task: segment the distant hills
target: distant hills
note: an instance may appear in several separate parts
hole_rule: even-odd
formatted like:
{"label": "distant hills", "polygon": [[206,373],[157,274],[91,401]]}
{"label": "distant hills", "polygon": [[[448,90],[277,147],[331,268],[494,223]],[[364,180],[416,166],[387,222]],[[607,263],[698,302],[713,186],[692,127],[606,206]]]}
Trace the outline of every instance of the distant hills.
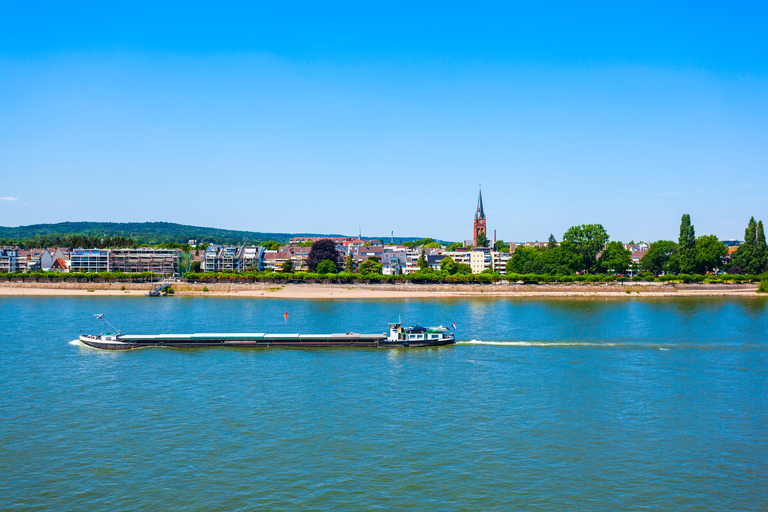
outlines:
{"label": "distant hills", "polygon": [[[63,222],[51,224],[39,224],[16,227],[0,227],[0,239],[12,241],[53,240],[57,238],[66,238],[74,235],[103,238],[128,237],[132,236],[137,243],[155,245],[169,242],[186,243],[190,240],[196,240],[200,243],[231,244],[254,243],[269,241],[287,242],[291,237],[299,236],[316,237],[328,236],[332,237],[349,235],[305,233],[276,233],[243,231],[186,225],[166,222],[132,222],[124,223],[102,222]],[[418,240],[418,237],[397,237],[396,241],[407,241]],[[364,237],[368,238],[382,238],[380,237]]]}

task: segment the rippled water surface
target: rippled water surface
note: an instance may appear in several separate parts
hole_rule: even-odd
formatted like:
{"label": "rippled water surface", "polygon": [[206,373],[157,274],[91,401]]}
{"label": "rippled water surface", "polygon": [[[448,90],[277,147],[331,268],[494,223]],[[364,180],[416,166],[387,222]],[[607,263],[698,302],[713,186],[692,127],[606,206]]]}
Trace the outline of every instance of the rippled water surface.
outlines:
{"label": "rippled water surface", "polygon": [[[344,301],[201,298],[18,298],[0,298],[0,509],[39,510],[701,510],[768,510],[768,303],[767,299],[543,300],[496,299]],[[390,320],[458,326],[456,346],[431,349],[145,349],[118,353],[97,351],[68,343],[81,332],[101,332],[92,314],[102,313],[126,332],[382,332]]]}

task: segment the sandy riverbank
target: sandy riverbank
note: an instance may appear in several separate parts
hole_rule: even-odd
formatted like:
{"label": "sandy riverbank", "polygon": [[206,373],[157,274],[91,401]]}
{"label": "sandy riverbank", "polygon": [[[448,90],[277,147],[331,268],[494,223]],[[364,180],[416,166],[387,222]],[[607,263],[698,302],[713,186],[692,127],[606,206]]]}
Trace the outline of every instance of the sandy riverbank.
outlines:
{"label": "sandy riverbank", "polygon": [[[685,284],[665,285],[655,284],[633,285],[607,284],[485,285],[439,285],[431,284],[387,285],[343,284],[277,284],[263,283],[241,284],[196,284],[178,283],[173,286],[176,296],[215,296],[255,298],[310,299],[384,299],[409,298],[484,297],[670,297],[695,296],[739,296],[758,297],[756,284]],[[146,284],[94,283],[3,283],[0,287],[0,296],[111,296],[134,297],[144,296],[150,287]]]}

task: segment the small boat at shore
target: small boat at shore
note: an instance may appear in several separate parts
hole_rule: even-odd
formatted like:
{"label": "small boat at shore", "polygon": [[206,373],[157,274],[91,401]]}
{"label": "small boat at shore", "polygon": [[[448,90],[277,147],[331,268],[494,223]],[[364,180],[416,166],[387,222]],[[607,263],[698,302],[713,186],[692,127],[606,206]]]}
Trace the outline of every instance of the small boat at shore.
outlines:
{"label": "small boat at shore", "polygon": [[[325,334],[220,333],[136,335],[123,334],[119,331],[96,335],[79,335],[79,341],[89,347],[107,350],[127,350],[146,347],[197,348],[200,347],[301,347],[311,348],[328,347],[358,347],[381,348],[428,347],[455,344],[454,334],[446,327],[427,327],[415,326],[405,327],[399,322],[389,323],[389,331],[381,334],[364,334],[352,332]],[[114,329],[100,314],[95,316],[103,320]]]}

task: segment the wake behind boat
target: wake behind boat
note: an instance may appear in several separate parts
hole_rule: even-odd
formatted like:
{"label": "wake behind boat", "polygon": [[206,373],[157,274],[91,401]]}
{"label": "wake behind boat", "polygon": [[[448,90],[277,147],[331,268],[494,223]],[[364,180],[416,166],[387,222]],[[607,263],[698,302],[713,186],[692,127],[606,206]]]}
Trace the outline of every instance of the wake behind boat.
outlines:
{"label": "wake behind boat", "polygon": [[[427,347],[454,344],[456,339],[449,329],[441,326],[428,328],[419,326],[403,327],[400,322],[389,323],[389,332],[378,334],[345,333],[317,334],[224,333],[167,334],[147,335],[135,335],[123,334],[119,332],[96,335],[80,335],[79,340],[89,347],[108,350],[126,350],[145,347],[164,347],[189,348],[223,346],[228,347],[271,347],[275,346],[290,347],[365,347],[378,348]],[[103,320],[114,329],[100,314],[95,316]]]}

